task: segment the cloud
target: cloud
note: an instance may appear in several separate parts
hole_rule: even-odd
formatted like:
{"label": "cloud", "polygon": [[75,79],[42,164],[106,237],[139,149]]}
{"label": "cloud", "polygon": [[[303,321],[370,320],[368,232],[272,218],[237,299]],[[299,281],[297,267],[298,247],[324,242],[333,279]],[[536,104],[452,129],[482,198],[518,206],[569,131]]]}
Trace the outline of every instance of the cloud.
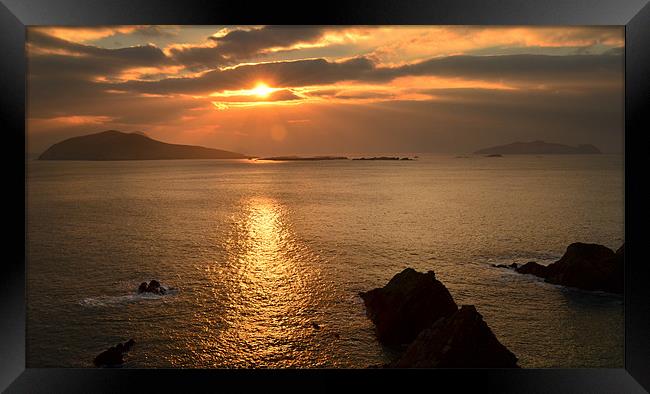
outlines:
{"label": "cloud", "polygon": [[612,46],[619,47],[624,46],[624,29],[620,27],[605,26],[575,27],[473,26],[440,26],[422,27],[398,26],[386,28],[375,29],[367,45],[374,49],[366,55],[374,58],[383,65],[397,65],[433,57],[459,55],[486,55],[523,53],[554,54],[568,54],[570,50],[575,54],[578,50],[600,53]]}
{"label": "cloud", "polygon": [[302,98],[288,89],[280,89],[268,94],[267,96],[261,96],[254,94],[231,94],[223,96],[224,95],[216,95],[217,102],[221,102],[225,103],[232,102],[266,102],[285,101],[298,100]]}
{"label": "cloud", "polygon": [[157,94],[203,94],[230,89],[239,89],[246,86],[252,86],[258,81],[264,81],[269,85],[275,87],[288,87],[329,84],[345,80],[359,79],[363,73],[374,70],[373,64],[366,58],[356,58],[340,62],[329,62],[323,59],[315,59],[284,62],[262,63],[221,70],[212,70],[197,77],[175,78],[170,78],[157,81],[131,81],[115,84],[104,84],[107,88]]}
{"label": "cloud", "polygon": [[314,59],[285,62],[264,63],[208,72],[194,78],[170,78],[157,81],[131,81],[115,84],[106,84],[107,88],[157,94],[202,94],[252,85],[257,81],[264,81],[271,86],[286,88],[316,85],[325,85],[345,81],[362,81],[378,83],[390,82],[398,78],[413,76],[437,76],[492,81],[499,81],[525,85],[536,84],[547,84],[551,86],[562,84],[588,85],[607,82],[618,84],[622,76],[623,58],[615,55],[583,55],[561,56],[533,55],[506,55],[502,56],[455,56],[436,58],[412,64],[395,67],[378,67],[369,59],[361,57],[339,62],[331,62],[324,59]]}
{"label": "cloud", "polygon": [[207,45],[181,46],[174,46],[168,49],[168,53],[172,59],[190,69],[195,70],[200,70],[208,68],[214,68],[221,65],[230,64],[231,62],[218,51],[211,43]]}
{"label": "cloud", "polygon": [[[123,77],[131,77],[135,76],[146,78],[158,74],[163,77],[168,75],[163,72],[172,65],[170,59],[158,48],[152,45],[143,45],[123,48],[109,49],[74,42],[53,36],[38,28],[27,28],[28,76],[28,106],[31,116],[39,117],[62,116],[77,113],[78,108],[86,107],[91,103],[102,107],[126,98],[117,96],[106,91],[97,81],[115,81]],[[89,112],[90,113],[97,111],[97,107]]]}
{"label": "cloud", "polygon": [[307,43],[318,39],[323,35],[324,29],[320,27],[280,26],[265,26],[257,29],[241,29],[231,30],[223,35],[208,37],[212,43],[196,45],[184,45],[169,48],[169,54],[173,59],[192,69],[212,68],[220,66],[236,64],[256,56],[264,55],[266,51],[275,48],[287,48],[300,43]]}
{"label": "cloud", "polygon": [[492,81],[501,81],[526,85],[545,83],[549,85],[568,84],[575,84],[582,85],[607,81],[618,83],[622,76],[623,68],[623,60],[620,56],[602,55],[576,55],[560,56],[538,55],[504,55],[502,56],[452,56],[432,59],[414,64],[395,68],[389,68],[377,69],[372,77],[381,80],[388,80],[402,76],[417,76],[428,75]]}
{"label": "cloud", "polygon": [[319,97],[324,99],[353,100],[382,99],[382,100],[395,98],[397,92],[350,89],[324,89],[320,90],[316,90],[309,92],[309,96]]}
{"label": "cloud", "polygon": [[313,41],[321,37],[324,32],[324,28],[315,26],[302,27],[300,26],[266,26],[259,29],[249,30],[235,30],[221,37],[211,37],[211,40],[217,41],[217,47],[224,55],[244,58],[258,53],[263,50],[271,48],[284,48],[289,47],[298,43],[305,43]]}
{"label": "cloud", "polygon": [[172,28],[168,26],[146,25],[148,26],[142,26],[133,31],[133,34],[148,38],[155,37],[164,37],[169,38],[178,36],[180,28]]}
{"label": "cloud", "polygon": [[[618,149],[622,122],[623,48],[617,46],[621,29],[595,29],[592,37],[587,29],[559,29],[529,34],[530,28],[472,29],[427,27],[378,28],[264,27],[228,28],[203,43],[183,43],[184,28],[155,28],[125,31],[100,28],[103,38],[118,34],[133,46],[110,49],[58,32],[28,27],[28,136],[41,136],[30,141],[30,150],[65,137],[113,128],[123,130],[143,130],[160,139],[182,143],[195,143],[259,154],[281,148],[287,153],[303,152],[326,153],[371,149],[382,150],[462,151],[513,139],[545,139],[568,143],[592,142],[609,151]],[[249,92],[261,81],[274,89],[267,97],[255,96]],[[143,43],[166,31],[179,36],[177,41],[153,39],[165,48]],[[288,132],[269,135],[270,126],[282,124]],[[589,50],[576,55],[578,46],[570,48],[561,44],[592,45]],[[213,30],[205,29],[190,36],[203,40]],[[516,39],[521,41],[510,46],[485,47]],[[450,54],[456,37],[463,37],[454,54]],[[525,45],[536,54],[517,52]],[[479,47],[483,53],[466,54]],[[296,120],[310,119],[305,126]],[[519,30],[524,36],[517,38],[514,32]]]}
{"label": "cloud", "polygon": [[37,30],[28,29],[29,57],[30,77],[45,76],[50,79],[57,78],[74,77],[72,78],[104,77],[116,74],[126,69],[138,67],[152,67],[172,64],[162,50],[152,45],[146,45],[112,49],[107,49],[89,45],[75,43],[43,33]]}
{"label": "cloud", "polygon": [[[320,85],[349,80],[383,82],[406,76],[434,75],[485,80],[538,81],[582,80],[586,77],[610,77],[614,68],[622,68],[622,60],[614,48],[602,55],[569,55],[555,56],[526,54],[490,56],[471,56],[465,55],[436,57],[394,66],[385,66],[373,57],[358,56],[347,60],[332,61],[320,58],[238,65],[241,60],[273,48],[285,47],[322,38],[326,31],[323,27],[294,27],[268,26],[263,28],[244,30],[230,30],[211,39],[214,43],[207,46],[174,46],[164,51],[152,44],[113,49],[81,44],[55,37],[42,30],[29,28],[28,35],[31,73],[36,76],[42,73],[49,78],[96,78],[109,84],[129,80],[122,88],[143,93],[162,94],[197,94],[237,88],[260,79],[266,80],[278,87],[292,87],[304,85]],[[183,73],[182,66],[201,68],[232,63],[239,66],[223,69],[214,69],[194,75]],[[585,30],[560,34],[554,31],[555,36],[548,40],[574,40],[589,37]],[[137,31],[147,35],[169,30],[151,26]],[[500,29],[487,30],[468,28],[485,34],[496,35]],[[598,42],[607,42],[610,38],[599,36]],[[153,81],[142,83],[133,79],[148,79]],[[609,29],[610,35],[617,35]]]}
{"label": "cloud", "polygon": [[126,34],[131,33],[139,29],[148,28],[144,26],[101,26],[85,27],[63,26],[57,26],[53,27],[47,26],[34,26],[27,29],[29,33],[41,33],[64,40],[80,42],[90,41],[113,36],[119,34]]}
{"label": "cloud", "polygon": [[69,115],[67,116],[60,116],[49,118],[32,118],[31,120],[33,125],[41,129],[55,129],[61,127],[88,125],[106,124],[116,119],[113,117],[101,115]]}
{"label": "cloud", "polygon": [[174,26],[140,25],[128,25],[124,26],[98,26],[90,27],[68,26],[35,26],[27,28],[29,33],[39,33],[71,42],[82,43],[87,43],[117,36],[130,35],[138,36],[146,38],[159,37],[173,37],[177,35],[180,29]]}

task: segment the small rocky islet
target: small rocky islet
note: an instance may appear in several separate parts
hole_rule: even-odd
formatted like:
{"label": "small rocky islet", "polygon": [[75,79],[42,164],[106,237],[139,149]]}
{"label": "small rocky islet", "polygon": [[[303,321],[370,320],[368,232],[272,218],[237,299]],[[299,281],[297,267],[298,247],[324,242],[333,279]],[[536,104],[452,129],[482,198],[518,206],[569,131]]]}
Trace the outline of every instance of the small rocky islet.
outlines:
{"label": "small rocky islet", "polygon": [[590,291],[602,291],[617,294],[622,294],[624,285],[624,243],[616,252],[602,245],[590,243],[575,242],[569,245],[564,254],[559,260],[546,266],[533,261],[528,262],[522,265],[515,263],[508,265],[500,264],[492,266],[500,268],[510,268],[521,274],[528,274],[543,278],[545,282]]}
{"label": "small rocky islet", "polygon": [[386,161],[397,160],[408,161],[415,160],[415,158],[403,157],[382,156],[376,156],[374,157],[366,157],[352,158],[352,160],[358,160],[362,161],[367,160],[373,161],[371,160],[381,160]]}
{"label": "small rocky islet", "polygon": [[412,161],[417,159],[419,157],[416,156],[412,158],[408,157],[386,156],[360,157],[350,158],[346,156],[274,156],[272,157],[257,158],[253,160],[272,161],[317,161],[340,160],[367,161]]}
{"label": "small rocky islet", "polygon": [[147,285],[147,282],[143,282],[139,285],[138,290],[138,294],[149,293],[159,295],[165,295],[167,292],[169,290],[162,286],[159,281],[155,280],[151,280]]}

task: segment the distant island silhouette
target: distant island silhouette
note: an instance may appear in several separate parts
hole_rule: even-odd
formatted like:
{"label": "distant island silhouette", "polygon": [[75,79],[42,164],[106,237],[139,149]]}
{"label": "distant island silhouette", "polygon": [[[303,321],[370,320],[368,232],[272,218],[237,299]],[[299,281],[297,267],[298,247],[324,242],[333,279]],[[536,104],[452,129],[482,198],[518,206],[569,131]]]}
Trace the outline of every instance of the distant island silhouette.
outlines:
{"label": "distant island silhouette", "polygon": [[140,132],[127,133],[115,130],[109,130],[99,133],[70,138],[53,145],[39,156],[38,160],[77,160],[100,161],[125,160],[164,160],[187,159],[245,159],[250,157],[234,152],[198,146],[171,144],[155,140]]}
{"label": "distant island silhouette", "polygon": [[584,144],[576,146],[565,145],[556,143],[550,143],[538,140],[537,141],[527,142],[516,142],[509,144],[486,148],[475,151],[474,154],[492,155],[515,154],[600,154],[602,153],[596,146],[589,144]]}
{"label": "distant island silhouette", "polygon": [[370,157],[350,158],[346,156],[275,156],[271,157],[263,157],[256,160],[279,161],[313,161],[336,160],[404,160],[408,161],[411,160],[415,160],[414,158],[402,157],[394,157],[384,156]]}
{"label": "distant island silhouette", "polygon": [[295,156],[273,156],[271,157],[266,157],[260,158],[257,160],[278,161],[313,161],[334,160],[348,160],[348,157],[342,156],[311,156],[307,157]]}

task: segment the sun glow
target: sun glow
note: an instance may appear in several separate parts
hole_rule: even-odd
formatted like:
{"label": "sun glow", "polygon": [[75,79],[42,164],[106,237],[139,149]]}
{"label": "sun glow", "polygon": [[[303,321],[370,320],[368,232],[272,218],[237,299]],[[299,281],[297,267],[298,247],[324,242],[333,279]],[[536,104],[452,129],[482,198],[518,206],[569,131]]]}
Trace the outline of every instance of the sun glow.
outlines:
{"label": "sun glow", "polygon": [[275,89],[269,87],[269,86],[262,82],[260,82],[254,87],[256,88],[251,89],[251,93],[259,97],[268,97],[274,90]]}

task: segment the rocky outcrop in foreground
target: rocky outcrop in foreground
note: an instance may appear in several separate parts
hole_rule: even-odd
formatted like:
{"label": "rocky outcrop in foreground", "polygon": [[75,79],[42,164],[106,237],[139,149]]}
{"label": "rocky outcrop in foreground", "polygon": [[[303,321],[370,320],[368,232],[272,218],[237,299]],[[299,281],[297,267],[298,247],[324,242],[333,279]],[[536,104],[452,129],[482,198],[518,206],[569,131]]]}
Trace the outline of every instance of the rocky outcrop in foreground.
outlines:
{"label": "rocky outcrop in foreground", "polygon": [[94,365],[98,367],[105,366],[118,366],[124,363],[123,356],[133,348],[136,342],[132,339],[127,340],[124,344],[120,343],[115,346],[109,348],[105,351],[96,356],[94,360]]}
{"label": "rocky outcrop in foreground", "polygon": [[517,357],[501,344],[473,305],[464,305],[450,317],[440,319],[429,328],[423,330],[411,344],[401,358],[392,364],[391,367],[442,368],[503,368],[516,367]]}
{"label": "rocky outcrop in foreground", "polygon": [[434,272],[420,273],[411,268],[407,268],[392,278],[386,286],[360,294],[366,306],[368,315],[375,324],[379,341],[388,345],[410,344],[400,358],[385,366],[402,368],[419,367],[465,367],[488,368],[517,367],[517,357],[500,343],[477,311],[474,306],[468,305],[458,308],[446,287],[436,279]]}
{"label": "rocky outcrop in foreground", "polygon": [[567,249],[561,259],[547,266],[532,262],[527,263],[515,269],[518,273],[531,274],[545,279],[546,282],[588,290],[600,290],[615,293],[622,294],[624,279],[624,244],[615,252],[604,246],[596,244],[580,243],[572,243]]}
{"label": "rocky outcrop in foreground", "polygon": [[409,343],[425,328],[429,327],[440,318],[451,316],[458,308],[451,295],[444,285],[436,279],[434,272],[420,273],[411,268],[407,268],[392,278],[386,286],[360,294],[366,306],[368,315],[375,324],[379,341],[385,344],[396,345]]}

